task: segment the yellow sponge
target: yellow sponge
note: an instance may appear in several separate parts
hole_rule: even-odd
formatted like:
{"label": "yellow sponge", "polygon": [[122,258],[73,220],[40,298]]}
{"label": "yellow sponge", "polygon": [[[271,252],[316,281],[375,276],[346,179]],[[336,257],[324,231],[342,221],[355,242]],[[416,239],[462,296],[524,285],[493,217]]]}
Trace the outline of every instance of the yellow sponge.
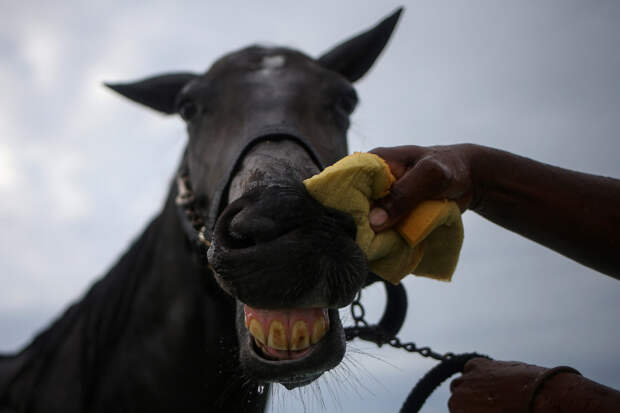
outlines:
{"label": "yellow sponge", "polygon": [[398,284],[402,278],[411,273],[444,281],[450,281],[457,264],[463,237],[463,228],[459,209],[454,201],[424,201],[415,208],[394,228],[376,234],[370,226],[368,217],[372,201],[388,194],[391,186],[395,180],[386,162],[378,156],[370,153],[355,153],[342,159],[318,174],[304,181],[305,186],[309,193],[323,205],[346,212],[354,218],[357,226],[356,242],[366,255],[371,269],[378,275],[394,284]]}

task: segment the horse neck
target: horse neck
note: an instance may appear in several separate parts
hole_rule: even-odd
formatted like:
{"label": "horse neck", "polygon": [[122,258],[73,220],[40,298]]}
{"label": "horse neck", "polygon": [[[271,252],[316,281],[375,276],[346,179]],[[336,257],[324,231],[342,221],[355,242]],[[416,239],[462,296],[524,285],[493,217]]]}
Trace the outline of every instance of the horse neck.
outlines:
{"label": "horse neck", "polygon": [[253,412],[264,411],[267,393],[257,394],[257,384],[242,375],[238,363],[238,341],[235,326],[235,300],[224,292],[217,284],[210,269],[203,265],[203,258],[184,232],[175,200],[177,192],[174,184],[162,213],[158,218],[159,226],[146,260],[148,264],[136,293],[131,301],[133,308],[122,338],[115,348],[116,358],[107,360],[109,371],[116,371],[102,386],[118,387],[118,392],[127,392],[127,384],[116,376],[128,377],[133,386],[130,393],[135,402],[145,393],[161,392],[162,388],[172,396],[168,399],[161,398],[158,405],[136,404],[136,410],[165,411],[178,410],[182,405],[184,411],[226,411]]}
{"label": "horse neck", "polygon": [[[193,249],[181,227],[174,202],[176,191],[173,185],[161,214],[152,221],[144,232],[106,275],[92,286],[84,298],[67,309],[65,313],[12,360],[14,368],[0,369],[0,376],[6,372],[6,377],[0,377],[0,406],[7,400],[29,400],[26,407],[40,405],[36,399],[47,398],[53,401],[59,392],[71,393],[76,400],[81,400],[81,408],[106,402],[102,399],[104,393],[114,397],[116,391],[126,392],[128,374],[134,386],[141,386],[140,368],[148,370],[145,374],[156,392],[163,388],[182,393],[187,397],[199,392],[201,401],[212,396],[204,384],[205,377],[215,378],[221,384],[213,389],[221,393],[230,377],[238,373],[236,362],[236,336],[234,332],[234,301],[223,293],[205,268],[201,267]],[[148,389],[143,386],[136,391],[134,399],[147,398]],[[183,370],[181,379],[174,375]]]}

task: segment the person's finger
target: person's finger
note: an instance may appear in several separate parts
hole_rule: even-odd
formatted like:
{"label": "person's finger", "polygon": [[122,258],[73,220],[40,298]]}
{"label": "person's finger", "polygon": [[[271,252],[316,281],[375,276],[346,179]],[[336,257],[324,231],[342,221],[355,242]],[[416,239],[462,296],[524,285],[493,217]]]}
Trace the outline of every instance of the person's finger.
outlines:
{"label": "person's finger", "polygon": [[401,219],[421,201],[431,199],[435,199],[445,187],[447,176],[447,172],[444,166],[435,160],[431,159],[423,159],[410,169],[399,179],[391,186],[390,193],[385,197],[377,200],[370,212],[369,218],[371,226],[376,231],[382,231],[391,227]]}
{"label": "person's finger", "polygon": [[369,152],[377,155],[383,159],[388,165],[392,173],[396,178],[400,178],[406,173],[407,169],[414,165],[417,161],[423,157],[426,149],[425,148],[413,145],[407,145],[409,146],[387,147],[380,147],[370,150]]}
{"label": "person's finger", "polygon": [[458,206],[461,213],[461,214],[465,212],[468,208],[469,209],[473,199],[473,193],[470,191],[455,200]]}
{"label": "person's finger", "polygon": [[369,220],[371,227],[375,228],[379,228],[385,224],[389,217],[389,216],[386,210],[382,208],[377,206],[372,208],[369,214]]}
{"label": "person's finger", "polygon": [[449,413],[460,413],[464,411],[462,408],[463,403],[461,399],[461,398],[456,395],[453,395],[449,398],[448,403]]}
{"label": "person's finger", "polygon": [[468,360],[464,366],[463,372],[464,374],[472,371],[478,368],[479,368],[487,362],[491,361],[486,358],[482,357],[478,357]]}
{"label": "person's finger", "polygon": [[457,387],[463,383],[464,381],[463,377],[461,376],[451,381],[450,386],[450,392],[453,393]]}

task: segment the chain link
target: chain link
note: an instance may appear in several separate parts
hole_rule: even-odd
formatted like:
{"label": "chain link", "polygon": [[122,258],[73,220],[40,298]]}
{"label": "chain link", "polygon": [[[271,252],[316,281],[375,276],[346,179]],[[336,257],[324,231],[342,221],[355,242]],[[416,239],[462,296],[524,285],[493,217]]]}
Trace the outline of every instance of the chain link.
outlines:
{"label": "chain link", "polygon": [[184,168],[178,172],[176,180],[178,193],[175,201],[176,205],[183,209],[185,215],[192,227],[196,232],[197,241],[203,246],[207,248],[211,246],[210,236],[207,235],[207,228],[204,220],[196,205],[196,198],[193,192],[188,170]]}
{"label": "chain link", "polygon": [[419,347],[413,342],[403,342],[397,337],[390,337],[377,326],[371,326],[365,319],[365,309],[361,303],[361,290],[351,304],[350,309],[351,315],[354,321],[354,326],[345,328],[345,332],[347,341],[357,338],[373,342],[380,347],[385,344],[387,344],[395,348],[401,348],[408,352],[417,353],[424,357],[431,358],[441,361],[449,360],[455,355],[450,352],[442,354],[433,351],[429,346]]}

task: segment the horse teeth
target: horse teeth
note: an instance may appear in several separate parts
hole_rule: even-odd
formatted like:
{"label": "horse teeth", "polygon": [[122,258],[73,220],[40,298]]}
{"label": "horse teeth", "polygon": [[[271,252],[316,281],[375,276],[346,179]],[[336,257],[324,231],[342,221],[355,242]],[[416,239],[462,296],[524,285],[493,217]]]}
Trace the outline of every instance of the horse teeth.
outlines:
{"label": "horse teeth", "polygon": [[249,331],[250,333],[255,339],[263,344],[265,344],[266,340],[265,339],[265,333],[262,325],[256,319],[252,319],[249,323]]}
{"label": "horse teeth", "polygon": [[271,323],[269,330],[268,342],[268,346],[274,349],[281,350],[288,350],[288,343],[286,335],[286,330],[282,322],[274,319]]}
{"label": "horse teeth", "polygon": [[293,326],[292,332],[290,340],[290,350],[301,350],[310,347],[310,336],[308,331],[308,327],[305,321],[296,321]]}
{"label": "horse teeth", "polygon": [[315,344],[320,341],[327,331],[327,326],[325,318],[321,317],[322,318],[319,318],[314,322],[312,335],[311,340],[312,344]]}
{"label": "horse teeth", "polygon": [[245,305],[244,309],[246,325],[250,334],[261,347],[270,353],[274,351],[302,351],[323,339],[329,329],[329,317],[327,309],[312,308],[306,309],[281,309],[277,310],[255,309]]}

